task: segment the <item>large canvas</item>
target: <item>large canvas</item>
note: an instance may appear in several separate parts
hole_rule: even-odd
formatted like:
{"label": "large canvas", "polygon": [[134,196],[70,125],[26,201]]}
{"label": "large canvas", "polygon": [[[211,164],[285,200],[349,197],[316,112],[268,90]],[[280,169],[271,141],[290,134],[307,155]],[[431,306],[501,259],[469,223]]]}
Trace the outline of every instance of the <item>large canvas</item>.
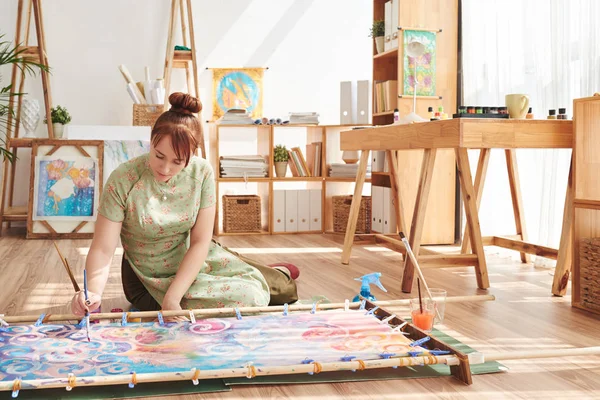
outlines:
{"label": "large canvas", "polygon": [[213,94],[212,98],[213,106],[213,120],[216,120],[225,114],[226,111],[233,108],[243,109],[250,113],[252,118],[262,118],[263,96],[263,80],[264,68],[241,68],[239,69],[213,69]]}
{"label": "large canvas", "polygon": [[81,156],[70,157],[60,156],[39,156],[35,159],[34,204],[34,209],[33,221],[47,220],[66,221],[70,220],[87,221],[95,220],[99,195],[98,190],[98,160],[93,158]]}
{"label": "large canvas", "polygon": [[161,325],[154,323],[131,324],[123,327],[120,323],[94,324],[90,330],[91,342],[87,342],[85,330],[72,325],[11,326],[0,332],[0,381],[11,381],[17,378],[26,379],[61,378],[72,372],[78,377],[93,376],[126,375],[132,372],[141,373],[189,371],[193,368],[208,370],[245,367],[249,362],[256,366],[281,366],[299,364],[306,360],[313,360],[322,363],[339,361],[346,356],[353,356],[361,360],[380,359],[383,352],[404,356],[409,351],[427,351],[420,347],[410,347],[410,340],[373,316],[359,310],[337,310],[312,313],[292,313],[287,316],[275,315],[245,316],[240,320],[233,318],[199,320],[195,323],[184,322]]}
{"label": "large canvas", "polygon": [[121,164],[149,152],[150,148],[150,141],[134,140],[104,140],[104,164],[103,168],[104,184],[112,172]]}
{"label": "large canvas", "polygon": [[[417,96],[436,96],[436,33],[431,31],[409,30],[404,30],[404,42],[403,79],[403,95],[413,95],[415,83],[415,60],[417,63],[416,75],[417,81]],[[424,54],[416,59],[407,55],[407,45],[414,41],[424,44],[426,50]]]}

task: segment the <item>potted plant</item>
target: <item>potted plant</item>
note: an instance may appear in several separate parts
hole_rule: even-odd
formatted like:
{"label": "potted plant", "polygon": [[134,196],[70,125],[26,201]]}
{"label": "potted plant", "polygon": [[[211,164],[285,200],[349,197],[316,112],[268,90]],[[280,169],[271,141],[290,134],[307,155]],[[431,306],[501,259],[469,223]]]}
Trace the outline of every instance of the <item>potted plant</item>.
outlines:
{"label": "potted plant", "polygon": [[[69,113],[66,108],[59,105],[56,107],[51,108],[51,121],[53,125],[53,129],[55,138],[63,138],[64,126],[65,125],[71,122],[71,117]],[[44,123],[47,123],[47,119],[44,119]]]}
{"label": "potted plant", "polygon": [[283,145],[277,145],[274,149],[274,156],[275,172],[277,177],[285,177],[287,170],[287,166],[289,158],[289,154],[287,148]]}
{"label": "potted plant", "polygon": [[384,52],[384,48],[385,23],[383,20],[375,20],[373,23],[371,30],[370,28],[370,33],[369,37],[373,37],[375,40],[377,54]]}
{"label": "potted plant", "polygon": [[[11,86],[10,81],[5,87],[0,74],[0,158],[5,158],[12,162],[14,161],[14,154],[9,149],[5,148],[6,143],[4,139],[7,133],[5,130],[9,125],[9,115],[11,130],[13,133],[17,123],[16,118],[16,107],[17,97],[25,94],[11,91]],[[19,47],[14,45],[10,42],[3,39],[5,36],[0,34],[0,68],[6,65],[16,66],[24,73],[35,74],[34,67],[39,68],[45,71],[49,71],[48,67],[40,63],[34,61],[23,54],[28,49],[25,47]]]}

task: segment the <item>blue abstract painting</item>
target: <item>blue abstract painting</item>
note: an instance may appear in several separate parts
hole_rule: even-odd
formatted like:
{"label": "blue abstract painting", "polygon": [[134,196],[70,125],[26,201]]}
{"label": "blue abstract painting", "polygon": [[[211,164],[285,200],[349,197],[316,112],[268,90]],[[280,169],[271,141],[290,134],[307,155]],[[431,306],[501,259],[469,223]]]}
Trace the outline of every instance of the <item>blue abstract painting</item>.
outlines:
{"label": "blue abstract painting", "polygon": [[264,68],[243,68],[241,69],[213,69],[213,119],[216,120],[222,116],[230,109],[241,109],[245,110],[250,114],[252,118],[262,118],[263,80]]}
{"label": "blue abstract painting", "polygon": [[34,209],[33,220],[78,220],[83,221],[95,220],[95,214],[97,207],[98,195],[97,191],[98,177],[98,166],[97,160],[89,157],[64,157],[46,156],[44,157],[36,157],[34,191]]}

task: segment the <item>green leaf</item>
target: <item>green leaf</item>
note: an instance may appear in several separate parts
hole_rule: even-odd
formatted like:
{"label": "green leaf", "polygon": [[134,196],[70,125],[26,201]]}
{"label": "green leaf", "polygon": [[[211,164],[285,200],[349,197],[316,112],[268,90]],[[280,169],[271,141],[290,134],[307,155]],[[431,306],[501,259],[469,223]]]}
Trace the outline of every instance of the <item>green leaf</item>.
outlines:
{"label": "green leaf", "polygon": [[[24,47],[16,46],[10,41],[4,39],[5,34],[0,34],[0,67],[7,65],[15,66],[24,74],[35,75],[36,71],[39,70],[50,72],[50,68],[43,64],[37,62],[23,54],[28,50]],[[15,109],[18,98],[26,93],[11,92],[12,87],[9,83],[6,87],[0,84],[0,138],[6,137],[6,133],[8,129],[8,116],[12,116],[11,127],[13,132],[17,125]],[[0,156],[4,159],[8,159],[11,163],[15,161],[15,156],[10,150],[6,148],[6,140],[0,139]],[[2,75],[0,75],[0,83],[2,83]]]}

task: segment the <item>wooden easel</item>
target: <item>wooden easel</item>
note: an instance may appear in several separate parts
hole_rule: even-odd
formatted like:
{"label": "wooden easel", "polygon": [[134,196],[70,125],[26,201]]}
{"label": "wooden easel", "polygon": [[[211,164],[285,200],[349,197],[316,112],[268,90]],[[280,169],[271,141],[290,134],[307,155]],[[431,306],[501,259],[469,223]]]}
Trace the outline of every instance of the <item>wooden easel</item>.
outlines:
{"label": "wooden easel", "polygon": [[[21,207],[13,207],[14,188],[16,164],[17,149],[23,147],[32,147],[32,139],[19,138],[19,133],[21,114],[22,96],[15,96],[14,93],[23,93],[25,77],[25,70],[19,70],[17,65],[13,63],[9,104],[10,111],[15,109],[15,97],[19,100],[17,102],[14,138],[12,134],[13,114],[8,113],[7,126],[6,148],[11,149],[15,156],[15,162],[11,163],[5,158],[2,176],[2,187],[0,193],[0,237],[4,221],[8,222],[8,228],[12,221],[27,221],[27,206]],[[20,50],[25,50],[21,55],[45,66],[49,65],[47,56],[41,4],[40,0],[27,0],[27,14],[24,33],[22,31],[24,0],[18,0],[18,6],[15,42]],[[50,117],[52,101],[48,73],[41,69],[41,74],[46,116]],[[37,46],[30,46],[29,41],[32,11],[33,11],[37,43]],[[52,122],[48,121],[47,128],[49,138],[54,138]],[[9,188],[8,197],[8,205],[5,204],[7,187]],[[24,35],[24,46],[20,46]],[[10,173],[10,186],[8,180]],[[17,83],[19,88],[16,92]]]}
{"label": "wooden easel", "polygon": [[[168,104],[168,98],[170,94],[170,89],[172,73],[173,68],[178,68],[185,69],[188,92],[199,99],[199,83],[195,41],[193,23],[191,0],[171,0],[171,4],[164,72],[165,96],[164,103],[166,108]],[[189,26],[189,47],[192,51],[186,50],[175,50],[175,31],[178,17],[180,13],[180,18],[183,42],[183,46],[188,47],[188,24]],[[204,159],[206,155],[203,132],[199,142]],[[195,91],[192,94],[192,85]]]}

